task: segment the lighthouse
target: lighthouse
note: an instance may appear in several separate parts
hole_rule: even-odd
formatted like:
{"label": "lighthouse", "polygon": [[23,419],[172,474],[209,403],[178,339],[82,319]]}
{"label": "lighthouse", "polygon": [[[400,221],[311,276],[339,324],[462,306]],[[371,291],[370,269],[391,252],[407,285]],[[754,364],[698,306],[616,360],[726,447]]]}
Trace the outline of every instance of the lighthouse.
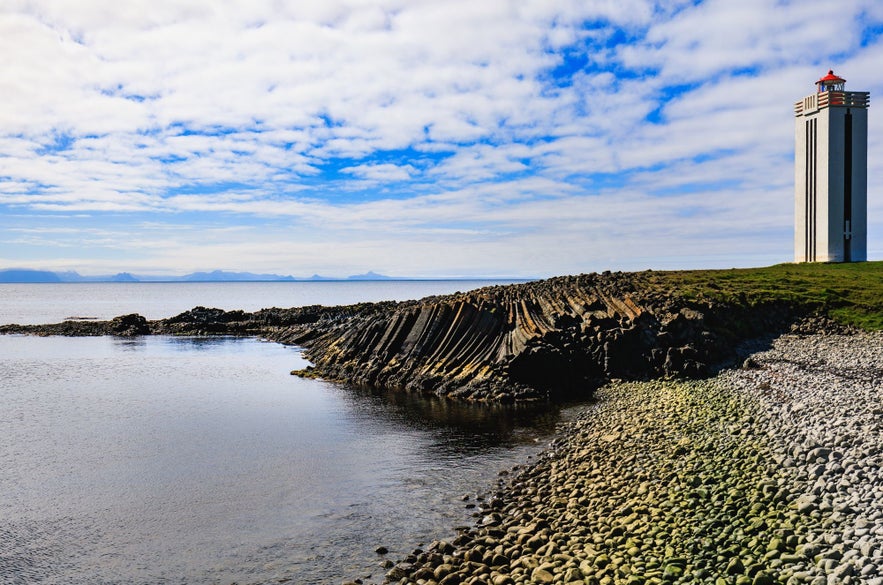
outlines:
{"label": "lighthouse", "polygon": [[795,262],[850,262],[865,261],[867,256],[867,113],[870,92],[845,91],[845,80],[831,71],[816,82],[817,91],[795,103]]}

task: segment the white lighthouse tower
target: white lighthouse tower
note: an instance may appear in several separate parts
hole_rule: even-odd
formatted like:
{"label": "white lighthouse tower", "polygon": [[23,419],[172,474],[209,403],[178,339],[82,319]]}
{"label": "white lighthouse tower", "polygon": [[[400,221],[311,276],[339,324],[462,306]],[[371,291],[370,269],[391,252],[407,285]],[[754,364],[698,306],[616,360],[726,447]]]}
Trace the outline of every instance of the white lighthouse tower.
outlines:
{"label": "white lighthouse tower", "polygon": [[869,92],[849,92],[844,90],[845,80],[830,72],[816,82],[817,92],[795,103],[796,126],[795,171],[795,262],[850,262],[865,261],[867,253],[867,110],[869,103]]}

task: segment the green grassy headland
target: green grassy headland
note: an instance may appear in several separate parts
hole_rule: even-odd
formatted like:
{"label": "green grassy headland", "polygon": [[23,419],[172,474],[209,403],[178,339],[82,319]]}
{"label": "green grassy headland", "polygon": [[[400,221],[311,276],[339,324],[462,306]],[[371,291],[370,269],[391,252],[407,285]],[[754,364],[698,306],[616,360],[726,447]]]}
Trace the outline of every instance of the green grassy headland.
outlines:
{"label": "green grassy headland", "polygon": [[685,297],[697,299],[705,298],[750,306],[778,301],[783,301],[821,311],[838,322],[869,330],[883,330],[883,260],[873,262],[826,264],[820,263],[798,264],[783,264],[760,268],[719,270],[655,271],[645,273],[651,283],[661,289],[676,290]]}

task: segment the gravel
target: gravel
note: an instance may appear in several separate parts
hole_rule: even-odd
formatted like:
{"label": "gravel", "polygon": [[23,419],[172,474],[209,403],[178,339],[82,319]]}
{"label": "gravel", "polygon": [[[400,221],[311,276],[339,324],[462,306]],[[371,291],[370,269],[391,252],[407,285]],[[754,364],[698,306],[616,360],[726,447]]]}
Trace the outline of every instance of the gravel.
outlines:
{"label": "gravel", "polygon": [[598,402],[568,426],[546,452],[533,463],[502,475],[494,491],[483,502],[473,527],[463,528],[449,541],[438,541],[387,568],[383,583],[434,585],[511,585],[523,583],[583,584],[588,585],[687,583],[729,585],[866,583],[883,584],[883,332],[848,335],[786,335],[776,340],[771,349],[752,355],[740,369],[727,370],[710,380],[614,383],[598,391]]}

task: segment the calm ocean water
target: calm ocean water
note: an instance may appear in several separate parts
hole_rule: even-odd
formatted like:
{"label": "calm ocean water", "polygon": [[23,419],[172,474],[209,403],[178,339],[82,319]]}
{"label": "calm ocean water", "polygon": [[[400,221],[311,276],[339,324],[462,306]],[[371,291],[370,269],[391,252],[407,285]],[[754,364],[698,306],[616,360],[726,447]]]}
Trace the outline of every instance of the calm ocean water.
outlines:
{"label": "calm ocean water", "polygon": [[[542,450],[558,422],[574,411],[481,408],[399,395],[377,395],[330,383],[291,377],[288,372],[305,364],[296,349],[253,339],[148,337],[132,339],[0,336],[0,582],[12,584],[189,584],[270,583],[289,578],[294,583],[338,583],[347,578],[382,575],[374,549],[384,544],[397,559],[421,543],[453,535],[452,527],[472,521],[461,495],[489,491],[498,473]],[[264,302],[253,298],[265,284],[142,286],[162,291],[163,299],[145,303],[164,316],[176,313],[179,295],[185,308],[198,304],[235,308],[239,299],[250,297],[251,307],[292,304],[280,301],[305,294],[288,291]],[[139,285],[27,285],[29,304],[44,287],[88,292],[89,299],[67,297],[72,308],[54,307],[55,312],[119,313],[132,311],[111,293]],[[405,298],[440,292],[421,282],[415,289],[382,292],[369,284],[364,295],[400,295]],[[324,291],[325,303],[358,301],[358,291]],[[40,320],[5,297],[3,312]],[[201,286],[212,291],[208,300],[175,290]],[[465,290],[464,283],[444,285]],[[365,284],[339,283],[355,289]]]}
{"label": "calm ocean water", "polygon": [[173,316],[197,306],[213,307],[228,310],[240,309],[250,311],[273,307],[287,308],[319,304],[328,306],[377,301],[418,299],[426,296],[470,290],[492,284],[502,284],[513,281],[470,280],[466,281],[397,281],[287,282],[129,283],[98,283],[0,284],[0,324],[35,324],[60,322],[68,318],[96,318],[102,320],[129,313],[138,313],[149,319],[159,319]]}

